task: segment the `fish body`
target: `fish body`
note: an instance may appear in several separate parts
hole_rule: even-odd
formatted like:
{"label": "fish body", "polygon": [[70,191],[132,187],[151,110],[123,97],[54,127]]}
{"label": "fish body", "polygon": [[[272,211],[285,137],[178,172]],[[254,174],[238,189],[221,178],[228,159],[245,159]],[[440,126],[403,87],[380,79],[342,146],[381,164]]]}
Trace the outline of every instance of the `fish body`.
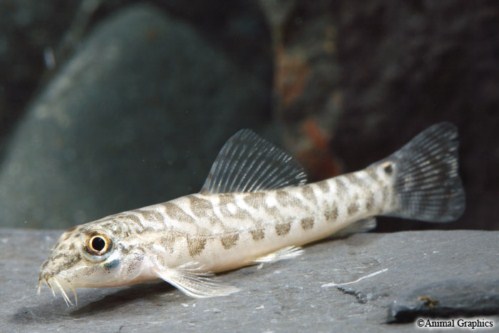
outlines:
{"label": "fish body", "polygon": [[113,215],[72,228],[63,234],[54,248],[50,257],[42,266],[38,284],[46,283],[53,290],[58,288],[67,302],[72,303],[65,291],[83,287],[107,287],[134,284],[162,278],[192,297],[222,296],[235,292],[237,288],[219,284],[212,278],[212,274],[254,264],[292,258],[302,253],[301,246],[336,234],[368,230],[375,226],[374,217],[381,215],[396,216],[435,222],[447,222],[457,219],[464,210],[464,194],[458,174],[457,155],[457,131],[452,124],[442,123],[430,127],[394,154],[359,171],[306,185],[306,177],[300,166],[285,153],[248,130],[239,131],[222,148],[200,193],[184,196],[171,201]]}

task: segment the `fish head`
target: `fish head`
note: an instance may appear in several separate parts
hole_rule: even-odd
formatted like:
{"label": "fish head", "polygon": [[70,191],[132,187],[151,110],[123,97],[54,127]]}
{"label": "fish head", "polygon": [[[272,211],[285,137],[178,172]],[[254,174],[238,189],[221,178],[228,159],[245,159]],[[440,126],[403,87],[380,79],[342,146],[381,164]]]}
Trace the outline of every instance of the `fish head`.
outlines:
{"label": "fish head", "polygon": [[119,276],[124,269],[130,271],[132,266],[137,266],[133,260],[124,260],[125,247],[123,245],[122,238],[117,236],[102,223],[92,223],[72,228],[63,233],[54,247],[48,259],[42,264],[39,275],[38,291],[44,283],[54,292],[59,290],[68,304],[72,304],[66,294],[66,290],[72,290],[76,298],[75,288],[109,287],[118,285],[117,280],[122,284],[124,280]]}

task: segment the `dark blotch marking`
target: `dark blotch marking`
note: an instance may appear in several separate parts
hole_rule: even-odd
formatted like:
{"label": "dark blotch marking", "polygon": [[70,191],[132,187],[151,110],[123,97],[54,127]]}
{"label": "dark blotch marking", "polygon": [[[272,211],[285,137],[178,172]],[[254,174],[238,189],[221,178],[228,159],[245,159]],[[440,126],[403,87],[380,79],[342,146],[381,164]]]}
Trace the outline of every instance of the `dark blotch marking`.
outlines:
{"label": "dark blotch marking", "polygon": [[160,243],[165,249],[170,251],[170,253],[172,253],[174,249],[174,245],[176,241],[176,237],[174,235],[170,234],[169,234],[161,238],[160,239]]}
{"label": "dark blotch marking", "polygon": [[269,215],[270,215],[275,218],[277,218],[281,215],[281,211],[276,207],[267,207],[266,205],[265,210]]}
{"label": "dark blotch marking", "polygon": [[353,202],[348,206],[347,211],[349,215],[352,215],[358,212],[360,207],[359,208],[359,204],[357,202]]}
{"label": "dark blotch marking", "polygon": [[315,194],[311,185],[306,185],[302,187],[302,194],[306,200],[312,201],[315,202],[316,200]]}
{"label": "dark blotch marking", "polygon": [[301,225],[304,230],[307,230],[313,228],[314,224],[314,219],[312,218],[303,218],[301,221]]}
{"label": "dark blotch marking", "polygon": [[146,221],[162,221],[163,219],[163,217],[159,212],[151,210],[138,210],[137,212],[142,214]]}
{"label": "dark blotch marking", "polygon": [[[223,224],[222,220],[219,219],[215,216],[209,216],[208,219],[211,225],[215,225],[218,224],[223,225]],[[215,214],[211,214],[209,215],[213,215]]]}
{"label": "dark blotch marking", "polygon": [[230,203],[234,203],[235,199],[234,195],[229,193],[224,193],[226,194],[220,194],[219,196],[219,200],[221,205],[226,205]]}
{"label": "dark blotch marking", "polygon": [[[73,256],[71,256],[69,260],[65,260],[61,265],[58,265],[58,270],[54,271],[52,276],[55,275],[59,274],[62,271],[69,269],[81,261],[82,258],[80,254],[78,253],[77,253]],[[53,259],[55,258],[50,258]]]}
{"label": "dark blotch marking", "polygon": [[197,237],[195,238],[188,238],[187,241],[190,255],[193,257],[200,254],[204,249],[206,245],[207,241],[207,239],[203,237]]}
{"label": "dark blotch marking", "polygon": [[59,258],[63,258],[67,255],[64,253],[60,253],[56,255],[51,258],[51,259],[55,261],[56,260],[61,259]]}
{"label": "dark blotch marking", "polygon": [[367,197],[366,204],[366,210],[369,212],[373,209],[374,205],[374,193],[371,191],[367,191],[366,193]]}
{"label": "dark blotch marking", "polygon": [[41,272],[42,271],[46,268],[49,263],[49,260],[47,260],[42,264],[41,268]]}
{"label": "dark blotch marking", "polygon": [[221,242],[223,246],[225,249],[229,249],[234,246],[235,246],[239,238],[239,234],[233,234],[231,235],[225,236],[221,238]]}
{"label": "dark blotch marking", "polygon": [[142,224],[139,217],[136,216],[132,214],[128,214],[130,215],[127,215],[127,219],[130,221],[134,222],[136,224],[142,226]]}
{"label": "dark blotch marking", "polygon": [[129,252],[130,254],[130,252],[132,248],[130,246],[126,246],[120,245],[121,252],[123,255],[127,255]]}
{"label": "dark blotch marking", "polygon": [[283,191],[280,190],[276,192],[276,199],[280,205],[286,206],[290,203],[289,200],[289,194],[284,191]]}
{"label": "dark blotch marking", "polygon": [[213,210],[213,206],[211,202],[208,200],[197,197],[193,195],[192,195],[188,197],[190,202],[191,209],[194,215],[198,217],[202,217],[207,215],[207,211],[212,210]]}
{"label": "dark blotch marking", "polygon": [[251,215],[247,212],[243,210],[238,207],[237,208],[236,212],[232,216],[238,219],[244,220],[249,219],[251,219]]}
{"label": "dark blotch marking", "polygon": [[338,216],[338,210],[336,206],[334,206],[330,209],[331,210],[327,209],[324,214],[326,221],[333,222],[337,220]]}
{"label": "dark blotch marking", "polygon": [[265,234],[263,229],[257,229],[255,230],[251,230],[250,232],[252,236],[253,240],[257,241],[265,238]]}
{"label": "dark blotch marking", "polygon": [[287,205],[295,206],[299,206],[300,204],[299,200],[288,193],[286,191],[278,190],[276,193],[276,198],[277,202],[283,206],[289,206]]}
{"label": "dark blotch marking", "polygon": [[173,203],[169,202],[163,204],[166,209],[166,212],[169,217],[178,221],[182,222],[195,223],[195,220],[177,205]]}
{"label": "dark blotch marking", "polygon": [[281,236],[285,235],[289,233],[291,227],[291,223],[287,222],[288,223],[280,223],[275,226],[275,228],[277,235]]}
{"label": "dark blotch marking", "polygon": [[336,220],[338,217],[338,208],[335,206],[334,206],[331,211],[332,218]]}
{"label": "dark blotch marking", "polygon": [[[66,246],[65,243],[60,242],[56,247],[55,249],[59,251],[63,251],[66,250]],[[62,240],[62,241],[66,240],[66,238]]]}

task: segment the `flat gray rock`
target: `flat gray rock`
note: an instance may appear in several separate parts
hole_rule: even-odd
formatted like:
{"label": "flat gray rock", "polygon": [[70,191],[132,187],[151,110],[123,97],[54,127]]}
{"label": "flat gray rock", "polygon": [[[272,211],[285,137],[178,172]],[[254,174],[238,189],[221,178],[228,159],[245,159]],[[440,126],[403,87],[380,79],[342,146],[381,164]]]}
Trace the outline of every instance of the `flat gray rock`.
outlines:
{"label": "flat gray rock", "polygon": [[[46,287],[37,298],[36,289],[38,269],[60,232],[0,229],[0,285],[3,304],[9,304],[0,308],[0,332],[88,332],[90,325],[93,333],[108,332],[217,332],[221,331],[254,332],[301,332],[305,331],[324,332],[411,332],[415,330],[414,323],[387,324],[389,307],[395,299],[419,287],[456,278],[469,282],[499,279],[499,259],[498,255],[499,232],[467,231],[446,231],[404,232],[388,234],[359,234],[345,239],[329,240],[307,247],[304,255],[293,260],[266,265],[261,268],[249,267],[218,276],[218,280],[241,287],[241,292],[226,297],[207,299],[192,299],[164,283],[141,285],[125,288],[80,290],[78,307],[68,309],[60,296],[54,299]],[[499,316],[489,317],[499,326]],[[333,287],[324,286],[332,283],[343,285]]]}
{"label": "flat gray rock", "polygon": [[190,25],[150,6],[136,5],[116,12],[95,28],[73,56],[33,102],[12,139],[0,170],[0,226],[62,228],[114,213],[164,201],[199,190],[219,149],[230,136],[243,127],[255,128],[263,123],[269,110],[271,94],[268,83],[242,66],[233,62],[229,56],[206,39]]}
{"label": "flat gray rock", "polygon": [[430,283],[402,295],[394,300],[389,309],[389,321],[394,322],[409,322],[418,317],[430,317],[434,318],[451,317],[467,317],[494,314],[499,314],[499,276],[492,279],[481,279],[469,280],[458,277],[451,277],[450,279],[437,282]]}

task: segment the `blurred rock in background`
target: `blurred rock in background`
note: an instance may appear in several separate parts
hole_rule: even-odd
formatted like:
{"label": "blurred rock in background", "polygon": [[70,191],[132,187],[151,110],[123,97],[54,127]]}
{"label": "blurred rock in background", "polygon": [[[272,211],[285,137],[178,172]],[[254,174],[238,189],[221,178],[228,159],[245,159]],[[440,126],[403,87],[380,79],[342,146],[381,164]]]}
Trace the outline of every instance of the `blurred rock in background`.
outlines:
{"label": "blurred rock in background", "polygon": [[43,1],[29,0],[0,0],[0,148],[5,143],[5,139],[15,121],[19,118],[34,92],[44,72],[52,66],[52,57],[55,46],[63,40],[68,28],[73,20],[79,1],[70,2],[62,0]]}
{"label": "blurred rock in background", "polygon": [[249,127],[275,135],[278,127],[284,144],[308,170],[312,181],[361,168],[392,153],[426,127],[438,121],[451,121],[459,127],[461,140],[461,170],[467,193],[467,211],[458,223],[436,225],[384,219],[377,230],[393,230],[427,228],[452,228],[499,229],[497,199],[499,195],[499,93],[499,4],[495,1],[409,1],[393,3],[377,0],[357,4],[344,0],[270,0],[204,1],[154,0],[138,6],[131,0],[81,0],[65,6],[57,1],[45,2],[0,0],[2,33],[0,39],[0,73],[0,129],[7,130],[26,108],[15,132],[7,141],[5,130],[0,137],[5,148],[0,176],[0,225],[48,227],[68,226],[109,213],[153,203],[197,190],[222,142],[239,128]]}
{"label": "blurred rock in background", "polygon": [[195,192],[200,188],[219,149],[225,140],[241,127],[257,128],[268,118],[270,102],[270,79],[265,79],[264,67],[251,71],[234,61],[220,48],[212,44],[183,20],[170,16],[156,7],[148,5],[131,5],[113,13],[96,25],[75,52],[44,87],[28,109],[10,142],[0,172],[0,208],[3,226],[62,227],[91,220],[116,212],[168,200],[187,193]]}

